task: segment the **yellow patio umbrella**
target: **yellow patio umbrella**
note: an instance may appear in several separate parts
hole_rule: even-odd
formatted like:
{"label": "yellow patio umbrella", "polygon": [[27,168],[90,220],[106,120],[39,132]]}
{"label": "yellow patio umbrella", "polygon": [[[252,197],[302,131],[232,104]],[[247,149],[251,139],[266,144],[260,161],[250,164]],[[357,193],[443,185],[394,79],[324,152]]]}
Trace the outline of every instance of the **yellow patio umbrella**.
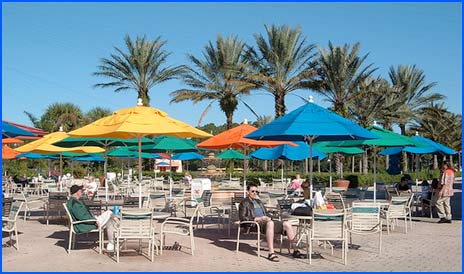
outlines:
{"label": "yellow patio umbrella", "polygon": [[62,129],[60,126],[60,131],[51,133],[46,135],[39,139],[26,144],[19,147],[15,149],[17,152],[24,153],[30,152],[34,153],[43,154],[53,154],[60,153],[60,176],[62,176],[62,152],[87,153],[99,153],[104,152],[104,149],[97,147],[81,147],[65,148],[52,145],[52,144],[70,136],[66,132],[62,131]]}
{"label": "yellow patio umbrella", "polygon": [[[186,123],[180,121],[173,118],[169,117],[167,113],[155,108],[142,106],[142,100],[138,99],[137,107],[126,108],[115,111],[112,115],[102,118],[74,131],[69,132],[70,136],[75,137],[118,138],[125,139],[138,138],[139,164],[138,170],[139,172],[139,183],[141,182],[142,177],[141,142],[141,138],[148,135],[163,135],[174,136],[183,138],[194,137],[204,138],[213,136],[203,131],[195,128]],[[141,183],[139,185],[139,207],[141,207]]]}

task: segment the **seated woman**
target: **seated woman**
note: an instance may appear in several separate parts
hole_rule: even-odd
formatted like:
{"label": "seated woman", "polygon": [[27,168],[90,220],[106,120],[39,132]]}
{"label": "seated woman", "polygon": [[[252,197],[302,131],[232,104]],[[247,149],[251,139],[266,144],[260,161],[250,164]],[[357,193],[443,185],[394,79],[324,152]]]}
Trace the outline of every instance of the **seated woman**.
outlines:
{"label": "seated woman", "polygon": [[186,172],[184,177],[183,179],[185,184],[188,184],[189,187],[191,184],[193,179],[190,173],[188,172]]}
{"label": "seated woman", "polygon": [[90,176],[89,178],[89,182],[86,184],[84,190],[87,196],[90,197],[97,191],[98,187],[97,183],[94,178],[95,177]]}
{"label": "seated woman", "polygon": [[296,174],[296,178],[292,180],[291,188],[293,191],[293,195],[299,196],[302,193],[303,189],[301,188],[301,184],[302,184],[304,180],[300,177],[300,174]]}

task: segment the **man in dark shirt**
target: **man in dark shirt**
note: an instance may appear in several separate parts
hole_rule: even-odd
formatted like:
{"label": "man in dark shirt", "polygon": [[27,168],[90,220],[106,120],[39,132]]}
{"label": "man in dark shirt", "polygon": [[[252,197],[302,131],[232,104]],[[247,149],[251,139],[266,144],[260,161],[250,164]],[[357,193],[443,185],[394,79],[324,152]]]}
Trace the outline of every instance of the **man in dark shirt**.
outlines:
{"label": "man in dark shirt", "polygon": [[[266,234],[266,239],[269,249],[268,259],[275,262],[280,261],[274,251],[273,241],[274,239],[274,234],[278,234],[287,235],[290,242],[290,247],[294,247],[295,234],[290,223],[286,221],[282,222],[278,220],[273,220],[267,216],[267,211],[265,207],[258,197],[257,185],[247,185],[247,192],[248,196],[239,204],[239,217],[241,221],[255,221],[259,223],[261,232]],[[293,256],[299,258],[303,255],[296,248],[293,253]]]}
{"label": "man in dark shirt", "polygon": [[401,179],[400,183],[398,184],[397,188],[399,192],[411,192],[411,188],[408,183],[409,182],[408,177],[404,176]]}
{"label": "man in dark shirt", "polygon": [[87,232],[97,228],[97,225],[103,228],[106,229],[107,234],[108,238],[108,244],[106,250],[110,252],[114,252],[114,234],[116,223],[116,221],[113,216],[112,212],[108,210],[97,216],[93,216],[83,202],[80,200],[82,196],[83,192],[83,186],[73,185],[70,189],[71,196],[66,205],[72,216],[74,221],[96,219],[96,226],[94,222],[76,224],[75,228],[77,232]]}

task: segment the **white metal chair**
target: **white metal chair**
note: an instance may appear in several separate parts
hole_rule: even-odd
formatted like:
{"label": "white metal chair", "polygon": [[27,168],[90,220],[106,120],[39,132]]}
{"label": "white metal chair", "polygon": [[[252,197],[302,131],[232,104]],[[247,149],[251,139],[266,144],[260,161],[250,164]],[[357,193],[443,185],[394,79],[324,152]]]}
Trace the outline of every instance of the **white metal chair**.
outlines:
{"label": "white metal chair", "polygon": [[141,251],[141,244],[142,240],[148,240],[148,255],[153,263],[154,259],[155,248],[158,254],[158,248],[155,237],[155,233],[153,221],[153,213],[151,209],[147,208],[121,208],[121,217],[115,238],[116,242],[115,248],[116,250],[116,260],[119,264],[120,246],[120,240],[139,240],[139,248]]}
{"label": "white metal chair", "polygon": [[382,221],[380,217],[380,205],[376,203],[357,202],[353,202],[351,210],[351,218],[348,222],[348,229],[350,244],[352,243],[352,234],[363,235],[375,234],[378,233],[379,235],[379,247],[378,251],[379,255],[381,254],[382,232]]}
{"label": "white metal chair", "polygon": [[198,213],[199,207],[199,203],[195,208],[194,212],[190,218],[172,217],[167,218],[162,224],[161,227],[160,238],[161,236],[160,252],[162,256],[163,247],[166,241],[165,238],[166,234],[174,234],[186,236],[190,236],[190,241],[191,255],[194,255],[195,246],[194,241],[193,222],[196,217]]}
{"label": "white metal chair", "polygon": [[[99,251],[100,255],[102,253],[103,239],[103,235],[101,227],[98,226],[97,223],[96,219],[92,219],[76,221],[72,215],[67,207],[66,203],[63,203],[63,206],[65,209],[69,219],[69,228],[70,230],[69,235],[68,254],[70,254],[71,248],[72,246],[74,249],[77,236],[77,235],[85,233],[98,232]],[[98,227],[97,228],[87,232],[80,232],[76,231],[75,226],[76,225],[83,223],[94,223]]]}
{"label": "white metal chair", "polygon": [[406,234],[407,232],[407,228],[408,224],[407,218],[408,220],[407,204],[408,206],[409,198],[407,197],[392,197],[392,198],[389,205],[387,209],[382,211],[381,217],[385,219],[386,219],[387,229],[387,234],[391,233],[390,232],[390,227],[391,225],[393,230],[394,229],[394,225],[397,221],[399,219],[404,219],[405,231]]}
{"label": "white metal chair", "polygon": [[28,213],[30,214],[31,209],[45,208],[44,207],[44,197],[38,196],[31,196],[25,191],[21,192],[21,196],[20,200],[24,201],[24,220],[26,220]]}
{"label": "white metal chair", "polygon": [[22,206],[23,206],[23,202],[21,201],[16,201],[11,204],[11,207],[7,218],[2,216],[2,232],[8,232],[9,234],[10,242],[10,246],[13,246],[12,241],[12,232],[14,232],[16,240],[16,249],[19,250],[19,243],[17,225],[17,219]]}
{"label": "white metal chair", "polygon": [[[306,236],[309,243],[309,251],[307,254],[310,264],[312,263],[311,257],[313,246],[312,241],[341,241],[342,245],[342,259],[344,264],[347,265],[347,250],[348,250],[346,225],[345,218],[345,212],[340,210],[327,210],[321,211],[313,210],[312,215],[312,221],[311,230],[308,240],[308,235]],[[332,254],[333,256],[333,247],[331,244]]]}

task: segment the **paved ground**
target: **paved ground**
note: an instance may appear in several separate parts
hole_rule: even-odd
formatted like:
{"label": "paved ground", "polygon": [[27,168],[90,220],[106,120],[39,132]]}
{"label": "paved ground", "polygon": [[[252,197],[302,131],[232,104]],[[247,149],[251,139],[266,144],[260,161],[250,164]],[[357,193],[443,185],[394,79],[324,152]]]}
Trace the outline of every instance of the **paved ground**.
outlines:
{"label": "paved ground", "polygon": [[[133,252],[122,256],[119,264],[107,254],[99,255],[92,247],[93,243],[86,243],[88,239],[82,234],[79,239],[85,241],[77,243],[77,249],[68,254],[64,251],[67,244],[68,230],[66,226],[58,223],[47,226],[39,221],[37,216],[28,221],[20,220],[18,224],[20,232],[20,251],[4,246],[9,238],[3,234],[2,271],[171,271],[370,271],[462,271],[462,221],[455,221],[451,224],[436,224],[437,219],[417,218],[411,231],[404,235],[403,223],[389,235],[385,232],[383,236],[383,253],[380,257],[376,254],[377,242],[376,236],[364,237],[354,236],[354,244],[361,245],[358,250],[349,249],[347,266],[342,265],[340,249],[336,249],[334,256],[330,255],[330,249],[317,248],[324,258],[313,260],[312,266],[305,259],[294,259],[286,255],[288,251],[284,250],[278,263],[268,261],[264,258],[257,259],[255,241],[250,239],[243,242],[239,254],[235,254],[235,232],[229,239],[225,230],[219,231],[213,226],[203,229],[195,230],[195,243],[197,247],[195,257],[189,254],[189,239],[181,237],[167,237],[167,247],[162,256],[156,256],[153,263],[146,258]],[[173,241],[178,241],[182,246],[181,250],[172,250]],[[262,250],[262,256],[267,254],[267,250]]]}

